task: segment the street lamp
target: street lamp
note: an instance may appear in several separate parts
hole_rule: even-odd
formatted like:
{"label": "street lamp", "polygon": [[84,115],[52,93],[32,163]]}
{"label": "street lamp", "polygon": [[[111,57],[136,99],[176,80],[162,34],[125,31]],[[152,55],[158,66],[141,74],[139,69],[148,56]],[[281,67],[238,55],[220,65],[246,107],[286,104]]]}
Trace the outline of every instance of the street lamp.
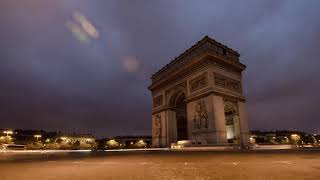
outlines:
{"label": "street lamp", "polygon": [[297,139],[298,137],[298,135],[297,134],[293,134],[290,136],[294,139]]}
{"label": "street lamp", "polygon": [[297,143],[297,141],[300,140],[300,136],[297,134],[292,134],[291,137],[292,141],[293,139],[296,145]]}
{"label": "street lamp", "polygon": [[42,135],[34,135],[34,136],[37,140],[38,142],[38,139],[42,137]]}
{"label": "street lamp", "polygon": [[289,143],[289,141],[288,137],[284,137],[286,141],[286,143]]}
{"label": "street lamp", "polygon": [[141,146],[146,147],[146,145],[145,141],[141,139],[141,140],[138,141],[138,144]]}
{"label": "street lamp", "polygon": [[2,132],[5,133],[8,138],[9,134],[13,134],[13,131],[9,130],[5,131]]}

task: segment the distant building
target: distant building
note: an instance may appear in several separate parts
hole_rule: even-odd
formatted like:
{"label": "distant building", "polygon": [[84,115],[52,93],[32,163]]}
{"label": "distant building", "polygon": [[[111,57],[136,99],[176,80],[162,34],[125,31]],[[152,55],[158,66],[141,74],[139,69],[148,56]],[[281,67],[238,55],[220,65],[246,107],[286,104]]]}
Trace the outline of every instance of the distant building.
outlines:
{"label": "distant building", "polygon": [[9,129],[0,129],[0,145],[5,144],[9,144],[13,143],[14,139],[13,140],[14,131]]}
{"label": "distant building", "polygon": [[111,149],[128,148],[147,148],[151,146],[152,141],[152,137],[150,136],[115,136],[117,137],[110,138],[106,140],[106,144],[105,145],[107,149]]}
{"label": "distant building", "polygon": [[27,144],[34,143],[38,142],[39,143],[43,142],[44,143],[46,139],[55,139],[58,135],[58,133],[54,132],[49,132],[42,130],[27,130],[18,129],[14,130],[14,140],[16,144],[22,144],[26,145]]}
{"label": "distant building", "polygon": [[293,144],[301,146],[310,145],[314,146],[318,146],[319,145],[319,141],[317,139],[317,135],[310,134],[298,131],[289,131],[285,130],[277,131],[261,131],[257,130],[255,131],[251,131],[251,135],[250,140],[251,144],[261,144],[259,145],[268,144]]}
{"label": "distant building", "polygon": [[87,134],[60,134],[55,138],[54,142],[59,144],[60,148],[63,149],[91,149],[95,148],[96,144],[95,143],[95,138],[93,135]]}
{"label": "distant building", "polygon": [[94,136],[89,134],[67,134],[59,132],[48,132],[41,130],[27,130],[18,129],[14,130],[4,130],[0,131],[0,144],[9,144],[24,145],[28,149],[93,149],[96,145]]}

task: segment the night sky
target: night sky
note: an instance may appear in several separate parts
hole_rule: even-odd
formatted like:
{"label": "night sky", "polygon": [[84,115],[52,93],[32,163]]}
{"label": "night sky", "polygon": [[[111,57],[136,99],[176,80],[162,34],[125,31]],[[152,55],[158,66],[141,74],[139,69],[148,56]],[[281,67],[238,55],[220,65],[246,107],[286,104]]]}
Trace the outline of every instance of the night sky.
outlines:
{"label": "night sky", "polygon": [[156,71],[206,35],[211,37],[238,51],[241,55],[241,61],[248,66],[244,74],[244,91],[247,98],[250,129],[273,130],[278,129],[299,130],[320,133],[319,109],[320,105],[320,19],[320,0],[274,0],[214,1],[160,0],[156,1],[142,0],[136,1],[110,0],[0,0],[0,128],[13,128],[73,131],[94,133],[99,136],[106,136],[132,134],[151,134],[151,95],[147,88],[150,83],[150,75]]}

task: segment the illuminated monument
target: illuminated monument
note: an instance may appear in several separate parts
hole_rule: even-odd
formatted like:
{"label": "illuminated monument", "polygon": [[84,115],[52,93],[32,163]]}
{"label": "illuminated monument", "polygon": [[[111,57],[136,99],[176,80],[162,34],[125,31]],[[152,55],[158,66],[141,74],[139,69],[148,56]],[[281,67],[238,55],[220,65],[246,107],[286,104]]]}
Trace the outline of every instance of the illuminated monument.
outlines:
{"label": "illuminated monument", "polygon": [[239,61],[240,54],[224,45],[206,36],[194,45],[157,72],[151,76],[152,82],[148,89],[152,92],[153,103],[152,118],[152,142],[154,147],[170,147],[172,143],[184,143],[184,145],[196,146],[225,145],[235,144],[240,146],[247,146],[249,142],[249,134],[245,100],[242,89],[242,72],[247,67]]}

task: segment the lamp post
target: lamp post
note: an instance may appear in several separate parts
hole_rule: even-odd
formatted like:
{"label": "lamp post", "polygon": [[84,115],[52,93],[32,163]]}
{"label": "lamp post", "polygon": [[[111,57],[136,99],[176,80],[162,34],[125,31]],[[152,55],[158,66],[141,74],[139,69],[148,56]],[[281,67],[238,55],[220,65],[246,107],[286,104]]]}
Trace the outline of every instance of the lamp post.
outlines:
{"label": "lamp post", "polygon": [[1,139],[5,139],[6,144],[7,143],[11,143],[12,137],[9,135],[13,134],[13,131],[9,130],[6,130],[2,132],[7,135],[5,136],[7,137]]}
{"label": "lamp post", "polygon": [[297,141],[300,140],[300,136],[297,134],[292,134],[291,137],[292,141],[293,139],[296,146],[297,145]]}
{"label": "lamp post", "polygon": [[8,138],[9,134],[13,134],[13,131],[7,130],[2,132],[5,133]]}
{"label": "lamp post", "polygon": [[42,137],[42,135],[34,135],[34,136],[37,140],[38,142],[38,139]]}

